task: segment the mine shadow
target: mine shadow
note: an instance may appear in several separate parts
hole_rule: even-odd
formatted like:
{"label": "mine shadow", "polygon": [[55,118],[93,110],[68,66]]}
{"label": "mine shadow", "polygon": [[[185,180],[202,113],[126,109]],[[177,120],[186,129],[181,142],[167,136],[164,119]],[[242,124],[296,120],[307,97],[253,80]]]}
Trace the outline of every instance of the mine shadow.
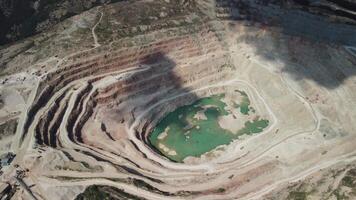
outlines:
{"label": "mine shadow", "polygon": [[[189,94],[189,102],[193,102],[199,99],[199,97],[188,89],[183,86],[184,85],[183,81],[180,77],[175,74],[174,70],[177,65],[174,61],[167,56],[165,52],[161,51],[151,53],[139,60],[139,66],[153,66],[144,72],[144,76],[138,72],[132,75],[132,80],[136,81],[140,81],[144,78],[143,82],[139,86],[137,90],[141,92],[143,90],[140,86],[144,87],[144,93],[140,95],[146,96],[145,94],[149,95],[158,91],[171,87],[169,90],[157,95],[154,99],[149,100],[145,105],[153,105],[158,102],[168,97],[167,95],[183,94],[184,93]],[[156,115],[149,113],[146,115],[147,119],[141,119],[146,122],[141,131],[135,130],[136,137],[156,153],[161,156],[173,162],[177,162],[162,154],[158,149],[152,145],[149,139],[150,134],[153,130],[148,130],[147,127],[152,121],[151,119]],[[133,146],[140,152],[139,148],[131,141],[130,141]],[[150,85],[150,82],[155,82],[155,85],[152,87],[146,87]],[[157,123],[167,115],[169,113],[165,113],[165,115],[160,117],[160,119]],[[165,74],[157,77],[157,73],[163,73]],[[142,152],[143,155],[147,160],[147,156]],[[132,113],[132,117],[135,119],[134,113]],[[133,92],[128,90],[127,92]],[[153,109],[151,112],[155,111]]]}
{"label": "mine shadow", "polygon": [[[324,16],[314,14],[295,8],[292,9],[271,4],[269,0],[265,0],[255,4],[245,0],[240,1],[232,0],[217,0],[216,6],[230,10],[231,15],[227,18],[231,23],[229,28],[233,28],[233,23],[243,24],[247,27],[251,27],[251,35],[240,37],[239,40],[254,46],[255,53],[268,61],[277,61],[283,64],[282,72],[288,73],[296,80],[308,79],[327,89],[334,89],[342,85],[344,81],[351,77],[356,75],[356,57],[345,50],[344,46],[352,46],[356,47],[356,25],[350,25],[346,23],[337,22],[331,22]],[[268,36],[253,36],[253,29],[269,29],[270,27],[279,29]],[[329,51],[322,49],[331,47],[339,49],[338,53],[344,51],[342,55],[331,55]],[[337,56],[342,57],[340,63]]]}

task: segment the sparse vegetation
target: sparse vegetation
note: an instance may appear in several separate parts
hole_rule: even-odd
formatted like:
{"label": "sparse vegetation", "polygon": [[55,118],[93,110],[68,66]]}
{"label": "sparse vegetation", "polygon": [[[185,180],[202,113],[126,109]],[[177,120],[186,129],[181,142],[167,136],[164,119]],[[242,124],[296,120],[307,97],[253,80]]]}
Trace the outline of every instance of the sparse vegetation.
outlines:
{"label": "sparse vegetation", "polygon": [[0,125],[0,139],[10,136],[15,134],[16,132],[18,121],[18,119],[12,119]]}
{"label": "sparse vegetation", "polygon": [[306,192],[297,191],[293,191],[291,192],[290,192],[288,196],[288,200],[307,200],[307,196],[308,196]]}
{"label": "sparse vegetation", "polygon": [[92,185],[92,186],[87,187],[85,191],[77,196],[75,200],[144,200],[144,198],[140,197],[127,193],[123,190],[119,189],[113,187],[96,185]]}
{"label": "sparse vegetation", "polygon": [[223,193],[227,190],[224,188],[220,188],[216,191],[219,193]]}
{"label": "sparse vegetation", "polygon": [[351,188],[356,187],[355,180],[355,178],[351,176],[345,176],[344,178],[343,176],[342,183],[343,185]]}
{"label": "sparse vegetation", "polygon": [[339,190],[341,189],[338,189],[334,190],[332,194],[336,197],[337,200],[348,200],[349,199],[344,193]]}

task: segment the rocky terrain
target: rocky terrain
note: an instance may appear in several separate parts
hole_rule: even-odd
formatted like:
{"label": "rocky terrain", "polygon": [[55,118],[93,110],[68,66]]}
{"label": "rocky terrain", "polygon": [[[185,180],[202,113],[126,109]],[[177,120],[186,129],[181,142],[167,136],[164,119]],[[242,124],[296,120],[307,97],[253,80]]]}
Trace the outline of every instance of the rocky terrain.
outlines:
{"label": "rocky terrain", "polygon": [[[202,1],[182,0],[133,1],[77,3],[84,7],[69,6],[79,10],[49,22],[46,28],[3,40],[5,43],[22,39],[0,47],[1,76],[0,81],[0,151],[4,156],[1,160],[1,197],[7,199],[224,199],[356,199],[355,150],[356,58],[355,2],[350,0],[339,1],[207,0]],[[268,127],[258,134],[244,136],[188,162],[174,162],[156,151],[148,139],[156,125],[169,113],[202,98],[222,93],[231,96],[239,90],[244,91],[256,108],[270,121]],[[73,5],[58,1],[54,10],[65,5]],[[16,5],[3,0],[2,6]],[[10,152],[17,155],[12,159]]]}
{"label": "rocky terrain", "polygon": [[41,32],[48,30],[56,24],[70,17],[81,13],[93,7],[109,3],[121,1],[119,0],[91,0],[87,1],[83,0],[80,1],[76,0],[30,0],[26,1],[14,0],[0,0],[0,24],[1,28],[0,33],[0,45],[17,41]]}

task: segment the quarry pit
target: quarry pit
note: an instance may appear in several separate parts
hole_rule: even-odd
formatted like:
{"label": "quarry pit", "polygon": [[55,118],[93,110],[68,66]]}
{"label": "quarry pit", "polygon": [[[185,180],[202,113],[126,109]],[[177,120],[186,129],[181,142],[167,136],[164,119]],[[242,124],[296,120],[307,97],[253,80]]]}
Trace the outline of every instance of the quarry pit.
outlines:
{"label": "quarry pit", "polygon": [[[0,50],[3,56],[11,60],[6,62],[5,72],[9,74],[2,77],[0,117],[3,121],[0,148],[1,153],[14,152],[16,156],[10,165],[3,168],[2,180],[6,188],[11,188],[13,199],[85,199],[89,195],[96,194],[99,198],[120,199],[292,199],[302,195],[318,198],[327,194],[336,196],[342,193],[354,198],[355,141],[356,97],[356,57],[354,43],[343,44],[343,38],[336,38],[334,43],[321,41],[328,38],[327,34],[320,36],[320,41],[310,36],[308,30],[293,28],[283,29],[276,17],[278,9],[272,6],[266,16],[259,16],[267,21],[246,21],[235,16],[237,7],[228,7],[236,1],[158,1],[123,1],[95,7],[69,18],[45,32]],[[334,29],[351,33],[355,31],[347,26]],[[15,190],[15,183],[21,183],[21,189]],[[268,20],[279,23],[278,25],[268,24]],[[313,21],[322,19],[311,17]],[[307,15],[294,15],[302,18]]]}

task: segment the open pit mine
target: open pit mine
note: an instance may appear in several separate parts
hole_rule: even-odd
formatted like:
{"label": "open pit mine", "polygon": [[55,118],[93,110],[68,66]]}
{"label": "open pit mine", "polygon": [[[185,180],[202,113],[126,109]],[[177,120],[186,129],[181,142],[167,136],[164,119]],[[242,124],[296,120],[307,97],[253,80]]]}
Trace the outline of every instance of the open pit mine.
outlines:
{"label": "open pit mine", "polygon": [[[356,199],[356,2],[352,0],[333,1],[212,0],[154,0],[92,1],[86,4],[80,1],[60,0],[46,2],[34,1],[24,15],[34,13],[20,22],[19,1],[0,1],[2,14],[8,28],[1,31],[0,62],[0,195],[2,200],[96,200],[147,199],[151,200],[184,199],[218,200],[222,199],[261,200],[329,200]],[[16,25],[10,24],[17,14]]]}

